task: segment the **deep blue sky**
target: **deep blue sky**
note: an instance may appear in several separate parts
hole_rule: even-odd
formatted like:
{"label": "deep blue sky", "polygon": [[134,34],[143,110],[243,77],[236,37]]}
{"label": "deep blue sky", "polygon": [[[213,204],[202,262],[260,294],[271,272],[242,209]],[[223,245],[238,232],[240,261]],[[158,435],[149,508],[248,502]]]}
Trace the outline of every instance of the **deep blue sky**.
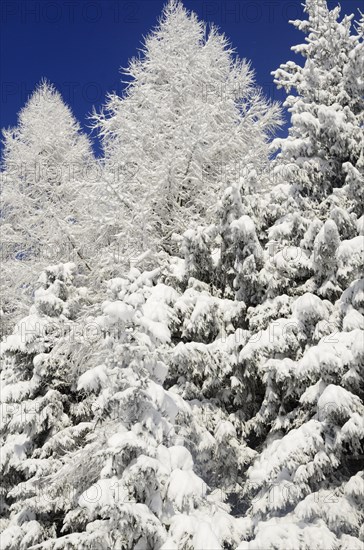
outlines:
{"label": "deep blue sky", "polygon": [[[87,116],[94,105],[98,110],[104,102],[106,92],[114,90],[121,92],[120,74],[119,69],[126,66],[129,58],[135,55],[142,39],[156,23],[164,4],[164,0],[2,0],[0,7],[1,25],[1,127],[16,125],[17,113],[41,78],[45,77],[55,84],[84,128],[88,125]],[[303,35],[288,24],[288,20],[299,18],[302,13],[301,0],[184,0],[185,7],[193,10],[204,20],[216,23],[229,38],[240,56],[251,60],[258,82],[269,97],[280,100],[285,96],[273,86],[270,73],[283,62],[296,57],[290,50],[291,46],[302,41]],[[341,5],[344,13],[356,12],[357,8],[364,9],[363,0],[342,0]],[[329,6],[333,7],[337,3],[329,0]],[[94,147],[99,152],[97,142]]]}

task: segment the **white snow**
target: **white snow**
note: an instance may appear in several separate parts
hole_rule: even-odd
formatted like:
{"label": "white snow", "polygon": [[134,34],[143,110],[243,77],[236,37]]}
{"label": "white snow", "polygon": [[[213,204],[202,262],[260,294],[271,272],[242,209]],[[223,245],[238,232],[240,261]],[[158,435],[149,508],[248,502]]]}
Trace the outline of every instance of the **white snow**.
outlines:
{"label": "white snow", "polygon": [[81,375],[78,381],[77,388],[78,390],[83,389],[90,391],[96,391],[103,387],[107,386],[109,381],[107,373],[107,368],[103,365],[99,365],[87,371]]}
{"label": "white snow", "polygon": [[134,309],[129,305],[121,301],[116,301],[112,302],[104,302],[102,307],[104,315],[108,316],[111,322],[114,323],[121,321],[126,323],[132,321],[134,317]]}

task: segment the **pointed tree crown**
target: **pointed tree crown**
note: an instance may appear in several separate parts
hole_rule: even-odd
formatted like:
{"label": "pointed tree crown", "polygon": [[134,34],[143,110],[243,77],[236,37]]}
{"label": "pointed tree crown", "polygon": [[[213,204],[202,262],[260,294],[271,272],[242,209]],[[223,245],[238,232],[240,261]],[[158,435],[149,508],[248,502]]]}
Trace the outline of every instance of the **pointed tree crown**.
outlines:
{"label": "pointed tree crown", "polygon": [[4,151],[3,166],[6,171],[11,171],[20,163],[30,163],[38,162],[42,164],[79,163],[85,162],[91,159],[92,155],[91,145],[86,135],[82,134],[80,126],[74,117],[70,109],[64,102],[60,94],[48,80],[42,80],[19,113],[17,126],[3,131],[4,139]]}
{"label": "pointed tree crown", "polygon": [[[237,168],[246,154],[260,159],[270,131],[277,121],[277,112],[262,96],[254,83],[253,74],[248,63],[237,58],[226,37],[213,26],[209,29],[178,2],[172,1],[167,4],[158,25],[145,40],[140,56],[132,60],[124,73],[128,78],[128,84],[122,97],[113,94],[109,97],[105,112],[95,116],[95,124],[100,133],[105,153],[106,171],[113,172],[113,180],[126,208],[124,219],[132,221],[131,235],[138,232],[149,241],[144,246],[153,248],[156,242],[169,245],[173,232],[181,234],[191,221],[209,220],[214,214],[217,198],[221,192],[236,176]],[[133,250],[137,249],[142,245],[132,242]],[[134,205],[138,195],[137,212]]]}

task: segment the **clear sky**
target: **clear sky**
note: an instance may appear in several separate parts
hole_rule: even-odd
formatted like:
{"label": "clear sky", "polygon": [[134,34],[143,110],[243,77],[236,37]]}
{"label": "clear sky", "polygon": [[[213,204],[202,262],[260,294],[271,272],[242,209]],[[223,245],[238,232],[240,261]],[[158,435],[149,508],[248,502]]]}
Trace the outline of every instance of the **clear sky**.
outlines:
{"label": "clear sky", "polygon": [[[164,4],[164,0],[2,0],[0,5],[1,33],[1,127],[16,125],[17,114],[40,79],[45,77],[55,84],[84,128],[89,124],[87,117],[94,105],[99,110],[105,100],[106,93],[113,90],[122,91],[119,68],[126,66],[130,57],[136,55],[142,39],[156,23]],[[267,95],[281,101],[285,95],[274,87],[270,73],[283,62],[298,57],[289,50],[292,45],[302,42],[304,36],[287,22],[291,19],[301,18],[302,12],[301,0],[184,0],[185,7],[194,10],[204,21],[213,22],[229,37],[239,56],[250,60],[256,73],[256,79]],[[357,12],[358,8],[364,10],[364,0],[343,0],[341,4],[343,13]],[[337,3],[329,0],[329,6],[333,7]],[[99,155],[99,148],[96,140],[95,149]]]}

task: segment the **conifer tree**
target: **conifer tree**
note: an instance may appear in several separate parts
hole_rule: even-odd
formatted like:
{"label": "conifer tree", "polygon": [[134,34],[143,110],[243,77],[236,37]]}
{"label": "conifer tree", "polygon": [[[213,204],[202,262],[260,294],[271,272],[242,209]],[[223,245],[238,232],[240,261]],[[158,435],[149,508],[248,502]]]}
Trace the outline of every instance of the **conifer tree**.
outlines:
{"label": "conifer tree", "polygon": [[[204,423],[195,418],[193,408],[176,393],[162,388],[167,371],[166,361],[172,334],[168,326],[179,323],[173,308],[179,297],[176,290],[158,282],[159,270],[141,273],[135,268],[125,277],[109,281],[107,299],[103,304],[83,309],[78,298],[86,294],[84,288],[72,289],[69,278],[71,266],[49,267],[42,279],[46,288],[37,293],[31,316],[23,321],[30,337],[24,341],[17,332],[8,337],[3,346],[3,356],[10,366],[3,371],[4,404],[8,412],[3,432],[5,455],[4,469],[5,523],[2,538],[3,549],[27,548],[42,549],[80,548],[95,549],[104,546],[114,548],[202,548],[236,546],[243,533],[241,521],[233,517],[220,495],[199,476],[188,448],[188,435],[192,432],[211,447],[211,436]],[[54,332],[29,334],[29,324],[49,325],[51,319]],[[10,407],[20,403],[27,414],[12,414]],[[93,342],[86,338],[83,328],[97,330]],[[68,330],[58,335],[65,316],[70,323]],[[82,339],[70,342],[68,333],[74,330]],[[223,436],[216,434],[215,447]],[[82,308],[70,307],[75,300]]]}
{"label": "conifer tree", "polygon": [[[283,65],[273,73],[278,87],[284,87],[287,92],[294,90],[296,93],[287,97],[285,104],[291,114],[291,126],[288,138],[276,140],[276,144],[280,149],[280,158],[286,175],[302,195],[320,201],[336,188],[341,188],[345,185],[347,172],[354,169],[359,163],[359,172],[363,170],[362,151],[363,131],[362,127],[363,95],[362,80],[359,76],[363,69],[362,40],[361,30],[356,35],[351,32],[353,15],[346,16],[340,21],[340,7],[329,10],[326,0],[305,0],[305,11],[309,17],[305,20],[292,21],[293,25],[307,35],[306,42],[291,48],[294,52],[302,55],[305,61],[303,67],[291,61]],[[294,172],[289,176],[290,166]]]}
{"label": "conifer tree", "polygon": [[110,95],[104,114],[95,115],[95,123],[101,135],[104,147],[106,176],[115,180],[114,186],[120,199],[118,207],[128,227],[129,244],[135,252],[158,247],[168,251],[177,250],[172,238],[174,233],[180,235],[194,223],[212,221],[216,203],[222,189],[234,181],[236,169],[245,153],[253,155],[252,140],[257,146],[253,153],[258,160],[261,152],[255,139],[260,130],[272,124],[272,115],[267,113],[267,105],[254,85],[250,66],[236,57],[226,37],[212,27],[208,32],[205,24],[197,19],[196,15],[187,11],[178,0],[170,0],[164,10],[159,24],[145,40],[141,56],[132,60],[126,72],[128,83],[124,96]]}
{"label": "conifer tree", "polygon": [[59,93],[46,81],[42,81],[19,114],[18,126],[4,131],[4,153],[2,167],[1,211],[2,255],[2,294],[6,297],[2,309],[8,326],[26,312],[39,273],[46,265],[55,261],[66,261],[70,259],[82,263],[87,271],[85,256],[88,244],[87,237],[92,229],[86,199],[87,165],[94,161],[89,140],[81,131],[69,108],[65,105]]}
{"label": "conifer tree", "polygon": [[[307,58],[303,68],[289,61],[275,73],[278,84],[296,88],[297,96],[288,96],[287,103],[291,111],[291,127],[288,138],[278,141],[281,149],[277,162],[277,172],[286,184],[287,212],[268,229],[271,252],[258,276],[267,293],[265,299],[248,312],[250,338],[241,350],[238,362],[248,380],[254,375],[260,388],[255,405],[261,404],[244,426],[246,441],[259,453],[246,474],[243,494],[250,503],[244,539],[239,548],[252,549],[285,547],[300,548],[360,548],[363,541],[363,396],[361,366],[363,359],[363,303],[361,298],[363,238],[360,234],[360,195],[351,193],[349,171],[360,179],[362,129],[361,81],[356,79],[351,61],[363,47],[361,34],[351,34],[349,16],[339,22],[339,8],[330,11],[324,0],[306,0],[305,9],[309,20],[295,21],[294,25],[308,34],[306,44],[293,48]],[[347,71],[351,73],[352,86],[348,85]]]}
{"label": "conifer tree", "polygon": [[62,501],[56,501],[46,488],[48,478],[62,466],[64,454],[78,447],[93,425],[86,420],[91,416],[86,399],[81,400],[76,390],[78,326],[76,320],[87,300],[78,280],[75,264],[67,263],[48,267],[40,276],[40,287],[35,292],[35,298],[28,315],[19,321],[11,335],[2,343],[1,356],[1,401],[2,417],[1,440],[1,470],[2,545],[6,548],[27,548],[46,537],[52,536],[56,531],[56,523],[52,515],[62,508]]}

